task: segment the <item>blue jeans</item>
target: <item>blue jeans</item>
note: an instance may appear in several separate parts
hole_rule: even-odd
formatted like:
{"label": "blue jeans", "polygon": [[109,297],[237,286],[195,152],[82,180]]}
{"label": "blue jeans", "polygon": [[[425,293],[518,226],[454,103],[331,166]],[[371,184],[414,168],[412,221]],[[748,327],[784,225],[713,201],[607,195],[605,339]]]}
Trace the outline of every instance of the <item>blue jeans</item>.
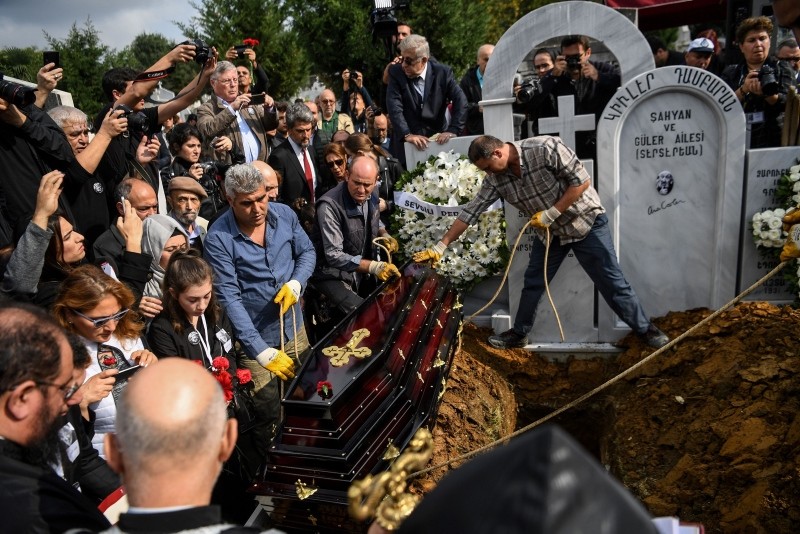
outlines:
{"label": "blue jeans", "polygon": [[[563,246],[558,237],[553,238],[549,249],[548,266],[548,283],[552,280],[567,254],[572,250],[580,264],[610,307],[633,331],[640,334],[646,332],[650,323],[633,289],[624,276],[619,266],[608,226],[608,218],[604,213],[596,218],[591,230],[584,239]],[[518,334],[527,335],[533,325],[538,304],[545,290],[544,279],[544,268],[545,246],[540,240],[535,239],[530,255],[529,263],[524,276],[524,284],[514,325],[514,329]]]}

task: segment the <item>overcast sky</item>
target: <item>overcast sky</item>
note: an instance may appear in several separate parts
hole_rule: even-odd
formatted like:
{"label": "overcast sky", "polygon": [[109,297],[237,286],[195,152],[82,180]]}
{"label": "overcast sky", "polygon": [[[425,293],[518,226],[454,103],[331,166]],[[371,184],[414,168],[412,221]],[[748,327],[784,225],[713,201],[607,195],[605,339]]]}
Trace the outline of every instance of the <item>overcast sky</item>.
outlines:
{"label": "overcast sky", "polygon": [[171,40],[180,41],[185,38],[173,21],[188,23],[190,18],[197,15],[196,10],[189,4],[189,0],[135,0],[131,2],[119,2],[115,0],[0,0],[0,48],[14,46],[23,47],[32,46],[42,49],[48,47],[43,31],[60,40],[66,39],[73,22],[83,29],[88,17],[98,31],[101,42],[109,47],[119,50],[130,44],[134,37],[144,32],[161,34]]}

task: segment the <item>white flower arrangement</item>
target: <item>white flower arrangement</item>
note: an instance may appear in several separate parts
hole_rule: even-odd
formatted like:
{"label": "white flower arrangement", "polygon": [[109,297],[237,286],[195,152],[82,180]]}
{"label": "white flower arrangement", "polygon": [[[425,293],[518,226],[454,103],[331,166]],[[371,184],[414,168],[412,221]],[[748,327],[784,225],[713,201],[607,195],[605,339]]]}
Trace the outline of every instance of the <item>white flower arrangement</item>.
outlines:
{"label": "white flower arrangement", "polygon": [[[459,288],[467,289],[502,270],[508,262],[508,248],[506,243],[504,214],[502,208],[482,213],[477,223],[469,227],[461,236],[459,240],[451,244],[443,256],[437,269],[441,273],[451,277]],[[480,188],[486,174],[462,156],[450,151],[433,156],[402,176],[395,186],[396,191],[410,194],[425,202],[439,206],[455,207],[465,204],[475,196]],[[393,234],[400,243],[400,249],[408,255],[432,246],[444,235],[456,218],[452,216],[435,216],[416,211],[398,208],[393,215]]]}
{"label": "white flower arrangement", "polygon": [[[800,164],[791,167],[786,174],[781,175],[777,185],[776,198],[778,204],[782,207],[757,213],[751,218],[752,228],[752,237],[756,246],[767,256],[777,261],[788,234],[783,229],[782,219],[786,214],[787,210],[800,205]],[[800,269],[784,269],[784,277],[787,281],[790,289],[800,299]],[[800,267],[800,260],[796,263]]]}
{"label": "white flower arrangement", "polygon": [[753,215],[752,220],[753,239],[757,247],[778,248],[783,247],[786,235],[782,230],[782,219],[785,215],[785,209],[778,208],[774,210],[766,210]]}

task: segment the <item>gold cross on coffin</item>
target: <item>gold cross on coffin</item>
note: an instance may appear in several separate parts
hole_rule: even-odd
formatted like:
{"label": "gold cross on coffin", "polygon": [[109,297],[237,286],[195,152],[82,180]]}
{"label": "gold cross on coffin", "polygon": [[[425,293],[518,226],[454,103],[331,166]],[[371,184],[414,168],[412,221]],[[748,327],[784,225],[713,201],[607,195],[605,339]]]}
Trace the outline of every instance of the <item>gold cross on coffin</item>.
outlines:
{"label": "gold cross on coffin", "polygon": [[356,348],[361,341],[370,335],[370,330],[363,328],[353,332],[351,337],[347,344],[342,347],[332,345],[322,349],[322,353],[326,356],[330,358],[331,365],[338,367],[345,365],[349,362],[350,357],[362,359],[372,355],[372,351],[367,347],[362,347]]}

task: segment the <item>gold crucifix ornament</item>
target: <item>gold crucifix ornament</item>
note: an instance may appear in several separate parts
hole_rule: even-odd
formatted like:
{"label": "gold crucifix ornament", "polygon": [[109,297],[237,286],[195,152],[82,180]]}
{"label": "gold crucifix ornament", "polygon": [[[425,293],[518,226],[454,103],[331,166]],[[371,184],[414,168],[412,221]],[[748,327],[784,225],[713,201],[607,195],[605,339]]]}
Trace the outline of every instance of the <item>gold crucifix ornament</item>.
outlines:
{"label": "gold crucifix ornament", "polygon": [[362,340],[370,336],[370,330],[363,328],[353,332],[349,341],[342,347],[333,345],[323,348],[321,353],[330,359],[330,363],[335,367],[346,365],[351,357],[363,359],[372,355],[372,351],[367,347],[357,347]]}

